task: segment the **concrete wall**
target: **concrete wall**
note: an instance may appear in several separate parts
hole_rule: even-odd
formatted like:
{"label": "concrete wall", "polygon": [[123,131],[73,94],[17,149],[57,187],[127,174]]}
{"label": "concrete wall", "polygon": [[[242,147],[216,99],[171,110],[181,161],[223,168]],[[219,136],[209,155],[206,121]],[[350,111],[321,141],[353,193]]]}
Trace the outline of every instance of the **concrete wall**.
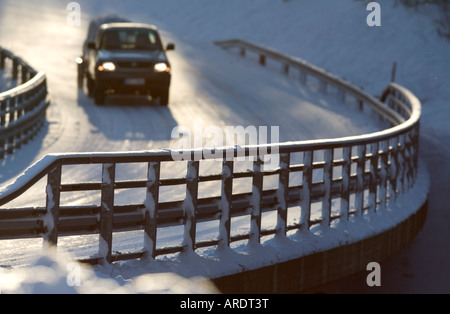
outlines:
{"label": "concrete wall", "polygon": [[422,228],[426,219],[428,205],[426,202],[417,212],[401,223],[391,229],[370,238],[323,252],[317,253],[293,260],[257,269],[223,277],[212,280],[217,287],[222,293],[251,294],[302,293],[314,293],[333,292],[333,281],[346,277],[366,269],[368,262],[381,262],[407,245],[418,233]]}

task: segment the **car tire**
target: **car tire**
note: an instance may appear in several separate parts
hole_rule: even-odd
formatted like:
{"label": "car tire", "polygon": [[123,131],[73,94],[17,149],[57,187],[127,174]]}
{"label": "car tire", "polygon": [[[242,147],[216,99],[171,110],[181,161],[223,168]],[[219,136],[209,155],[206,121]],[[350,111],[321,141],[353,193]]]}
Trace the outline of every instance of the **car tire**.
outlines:
{"label": "car tire", "polygon": [[93,97],[95,92],[95,82],[88,74],[87,76],[87,83],[88,95],[89,97]]}
{"label": "car tire", "polygon": [[82,64],[78,64],[77,69],[77,83],[79,89],[80,87],[80,90],[83,86],[84,73],[84,69]]}
{"label": "car tire", "polygon": [[83,77],[82,75],[78,75],[77,80],[77,85],[79,89],[82,89],[83,87]]}
{"label": "car tire", "polygon": [[105,90],[102,88],[96,87],[94,93],[94,100],[96,105],[102,105],[104,104],[106,95],[105,94]]}
{"label": "car tire", "polygon": [[162,106],[168,106],[169,102],[169,89],[165,89],[160,91],[159,90],[157,98],[159,99],[159,104]]}

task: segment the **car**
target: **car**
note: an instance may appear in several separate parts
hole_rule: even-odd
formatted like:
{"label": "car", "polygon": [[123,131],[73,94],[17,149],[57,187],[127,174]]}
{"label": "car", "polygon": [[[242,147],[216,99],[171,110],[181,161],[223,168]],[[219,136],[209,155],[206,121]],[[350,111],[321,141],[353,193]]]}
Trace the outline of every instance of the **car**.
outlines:
{"label": "car", "polygon": [[131,21],[119,15],[113,14],[104,14],[92,19],[89,25],[87,36],[84,42],[83,41],[82,51],[80,55],[76,60],[77,66],[77,74],[78,86],[82,88],[83,81],[87,74],[86,61],[86,57],[88,53],[88,49],[87,47],[89,42],[94,42],[97,36],[100,26],[107,23],[122,22],[131,22]]}
{"label": "car", "polygon": [[167,106],[169,102],[169,94],[171,79],[171,66],[165,51],[175,50],[175,45],[171,43],[164,48],[157,28],[153,25],[125,21],[127,22],[113,22],[100,24],[94,41],[86,41],[86,52],[81,61],[82,76],[87,78],[88,93],[93,96],[96,104],[103,105],[106,95],[110,93],[123,94],[137,93],[142,94],[148,94],[162,106]]}

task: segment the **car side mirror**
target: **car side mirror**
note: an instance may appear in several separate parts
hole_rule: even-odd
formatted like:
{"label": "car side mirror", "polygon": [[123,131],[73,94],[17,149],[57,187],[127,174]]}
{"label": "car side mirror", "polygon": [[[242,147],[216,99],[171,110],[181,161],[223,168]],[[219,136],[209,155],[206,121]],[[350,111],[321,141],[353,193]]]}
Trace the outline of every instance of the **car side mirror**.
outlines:
{"label": "car side mirror", "polygon": [[95,51],[96,47],[96,44],[94,42],[90,42],[87,44],[87,48],[90,49],[94,49]]}
{"label": "car side mirror", "polygon": [[175,50],[175,45],[173,43],[169,43],[166,48],[166,51],[173,50]]}

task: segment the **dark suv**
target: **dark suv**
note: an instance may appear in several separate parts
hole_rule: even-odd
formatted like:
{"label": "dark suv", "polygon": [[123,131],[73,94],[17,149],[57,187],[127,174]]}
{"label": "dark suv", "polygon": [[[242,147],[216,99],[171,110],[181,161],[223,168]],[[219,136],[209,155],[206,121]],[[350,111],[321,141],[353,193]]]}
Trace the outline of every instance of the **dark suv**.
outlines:
{"label": "dark suv", "polygon": [[164,50],[158,31],[154,26],[146,24],[126,22],[113,22],[99,25],[95,40],[86,42],[86,53],[78,59],[79,67],[79,77],[86,76],[89,94],[94,97],[96,105],[103,104],[107,93],[115,93],[126,94],[133,93],[150,94],[153,99],[158,99],[161,105],[167,106],[169,101],[169,92],[171,77],[171,69],[165,51],[174,49],[174,45],[169,43]]}

